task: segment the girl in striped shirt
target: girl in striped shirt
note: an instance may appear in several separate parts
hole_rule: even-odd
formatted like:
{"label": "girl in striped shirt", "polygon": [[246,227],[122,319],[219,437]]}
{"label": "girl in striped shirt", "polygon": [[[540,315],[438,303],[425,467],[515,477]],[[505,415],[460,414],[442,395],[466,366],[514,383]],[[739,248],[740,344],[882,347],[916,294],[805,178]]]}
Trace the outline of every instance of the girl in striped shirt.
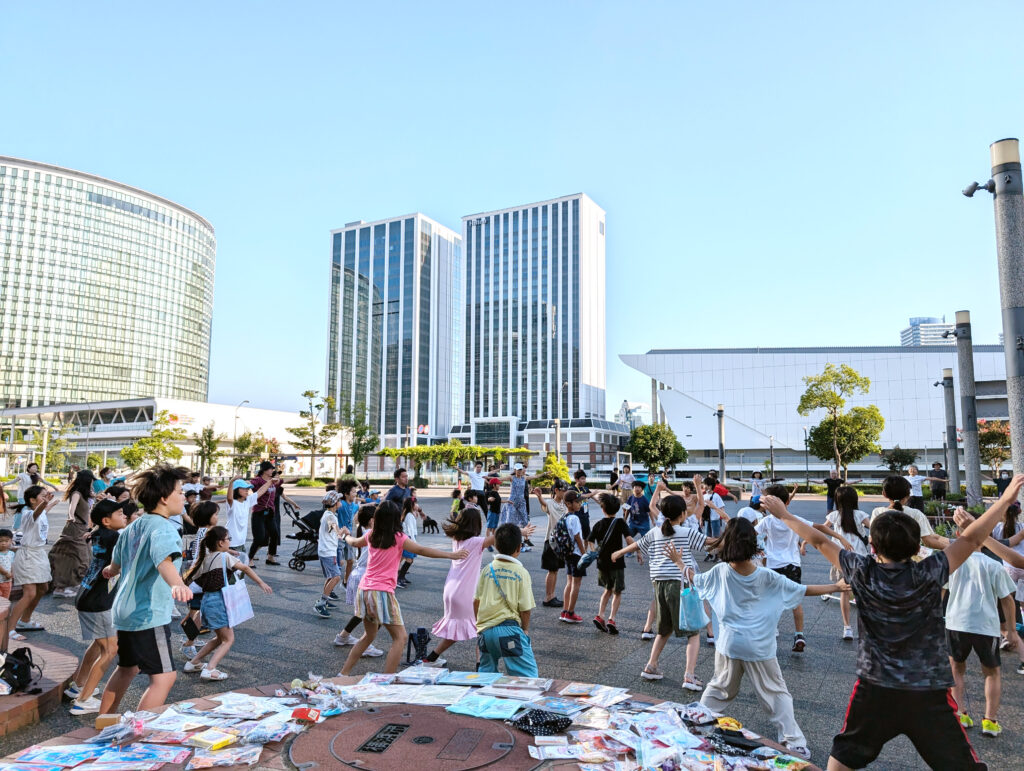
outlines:
{"label": "girl in striped shirt", "polygon": [[[654,639],[649,659],[640,676],[647,680],[659,680],[665,677],[657,665],[660,655],[671,636],[688,637],[685,673],[683,687],[689,690],[701,691],[704,684],[696,677],[695,670],[700,641],[699,632],[679,630],[680,593],[683,579],[691,580],[696,571],[694,553],[707,547],[715,547],[717,539],[707,537],[698,530],[682,526],[689,508],[703,507],[703,500],[699,493],[687,500],[677,495],[664,495],[669,489],[660,481],[651,504],[652,512],[656,510],[660,498],[660,512],[665,517],[660,527],[652,529],[636,542],[614,553],[613,560],[638,550],[647,558],[655,595],[657,635]],[[668,557],[666,549],[669,544],[673,545],[687,567],[685,571]]]}

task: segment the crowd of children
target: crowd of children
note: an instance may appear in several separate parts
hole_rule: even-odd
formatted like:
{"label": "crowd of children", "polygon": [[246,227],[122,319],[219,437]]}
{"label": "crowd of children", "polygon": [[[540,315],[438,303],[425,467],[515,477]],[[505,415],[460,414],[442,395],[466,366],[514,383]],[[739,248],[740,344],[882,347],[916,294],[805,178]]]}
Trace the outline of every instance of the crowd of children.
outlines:
{"label": "crowd of children", "polygon": [[[978,518],[957,511],[958,538],[937,536],[923,512],[912,480],[892,475],[882,485],[888,504],[865,513],[852,486],[834,486],[834,508],[820,525],[789,513],[790,490],[762,479],[748,505],[729,517],[716,477],[693,477],[675,494],[663,478],[640,481],[630,474],[620,495],[589,490],[585,474],[577,474],[572,487],[559,479],[531,491],[547,519],[540,565],[546,574],[542,606],[559,609],[559,622],[580,625],[579,591],[592,565],[601,591],[592,623],[604,634],[620,635],[619,615],[629,554],[648,566],[652,599],[641,637],[652,644],[639,678],[661,680],[661,656],[672,636],[687,639],[681,684],[712,710],[725,711],[746,679],[790,753],[810,757],[777,657],[777,630],[781,615],[792,611],[795,630],[792,652],[804,652],[802,598],[840,595],[843,640],[853,641],[852,604],[857,603],[857,679],[841,732],[833,740],[829,769],[860,768],[872,762],[889,740],[903,733],[932,767],[974,768],[979,762],[963,730],[975,726],[964,696],[967,661],[976,654],[984,677],[983,735],[999,736],[1001,650],[1016,651],[1024,674],[1024,644],[1017,630],[1018,603],[1024,604],[1024,535],[1017,501],[1024,477],[1014,478],[998,501]],[[101,474],[102,489],[72,484],[76,522],[88,514],[90,561],[75,591],[75,605],[86,649],[66,691],[74,715],[116,711],[131,680],[140,672],[150,679],[138,709],[163,705],[176,678],[171,625],[176,603],[188,603],[184,671],[215,682],[229,677],[219,666],[235,641],[233,627],[250,611],[242,577],[271,593],[246,552],[256,501],[273,506],[275,474],[229,480],[223,503],[212,500],[214,485],[185,491],[188,470],[161,464],[116,484]],[[333,642],[350,649],[341,673],[350,674],[361,657],[384,657],[383,672],[397,671],[408,637],[398,596],[417,557],[451,561],[432,633],[437,643],[419,663],[443,667],[447,650],[460,642],[475,641],[477,669],[533,677],[539,673],[529,634],[535,604],[530,573],[518,559],[535,528],[522,514],[529,480],[522,467],[503,480],[478,466],[465,475],[471,487],[454,491],[448,520],[441,525],[451,549],[432,548],[418,541],[423,512],[402,468],[384,499],[351,477],[329,486],[316,513],[316,549],[324,579],[313,612],[325,619],[344,599],[354,611]],[[15,552],[13,531],[0,528],[0,596],[9,597],[12,584],[22,588],[5,644],[41,627],[32,614],[53,580],[46,547],[54,491],[36,483],[19,487],[20,543]],[[831,584],[803,585],[801,561],[810,545],[832,563]],[[702,631],[714,650],[714,677],[705,685],[696,675]],[[381,626],[392,639],[386,652],[372,645]],[[515,504],[500,504],[499,484],[510,483]],[[100,681],[116,657],[117,666],[101,693]],[[702,573],[698,565],[703,554],[717,563]],[[213,635],[200,648],[195,642],[203,630]],[[589,503],[600,507],[599,519],[583,509]],[[559,598],[559,572],[566,578]]]}

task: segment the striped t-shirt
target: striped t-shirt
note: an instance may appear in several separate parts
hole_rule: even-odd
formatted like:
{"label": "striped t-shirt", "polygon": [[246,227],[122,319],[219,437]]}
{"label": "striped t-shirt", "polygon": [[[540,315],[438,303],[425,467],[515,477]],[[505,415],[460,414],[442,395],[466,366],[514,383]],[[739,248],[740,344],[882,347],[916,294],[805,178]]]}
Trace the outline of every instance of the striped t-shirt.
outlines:
{"label": "striped t-shirt", "polygon": [[683,580],[682,570],[664,553],[669,542],[679,551],[684,562],[696,570],[695,552],[704,549],[707,538],[702,533],[692,528],[675,526],[672,536],[664,536],[660,527],[652,528],[637,542],[639,549],[648,561],[651,580]]}

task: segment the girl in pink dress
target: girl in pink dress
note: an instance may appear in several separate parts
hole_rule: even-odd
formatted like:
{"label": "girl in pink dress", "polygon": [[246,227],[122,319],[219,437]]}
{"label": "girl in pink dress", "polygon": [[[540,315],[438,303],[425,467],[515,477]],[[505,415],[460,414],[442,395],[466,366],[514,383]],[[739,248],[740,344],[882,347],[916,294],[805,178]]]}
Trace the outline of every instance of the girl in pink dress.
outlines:
{"label": "girl in pink dress", "polygon": [[[442,667],[447,661],[439,656],[457,641],[469,640],[477,638],[474,596],[481,569],[482,554],[485,549],[494,545],[495,535],[481,536],[483,522],[480,508],[471,504],[466,506],[451,519],[442,526],[445,534],[453,540],[453,550],[463,550],[469,554],[463,559],[453,561],[449,570],[443,593],[444,616],[432,627],[433,634],[441,639],[435,649],[420,664],[433,667]],[[534,527],[529,525],[522,529],[525,537],[533,533]]]}

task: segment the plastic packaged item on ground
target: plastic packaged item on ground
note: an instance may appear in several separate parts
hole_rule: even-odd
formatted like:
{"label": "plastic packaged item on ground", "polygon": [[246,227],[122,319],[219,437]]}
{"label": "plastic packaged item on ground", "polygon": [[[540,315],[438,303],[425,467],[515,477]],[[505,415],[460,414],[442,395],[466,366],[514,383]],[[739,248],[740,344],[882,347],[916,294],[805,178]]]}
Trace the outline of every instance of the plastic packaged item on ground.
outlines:
{"label": "plastic packaged item on ground", "polygon": [[526,702],[534,699],[539,698],[543,695],[543,691],[537,689],[521,688],[517,688],[502,686],[496,683],[495,685],[487,686],[479,690],[485,695],[501,698],[514,699]]}
{"label": "plastic packaged item on ground", "polygon": [[610,727],[610,714],[608,710],[598,707],[593,707],[574,716],[572,724],[594,729],[605,729]]}
{"label": "plastic packaged item on ground", "polygon": [[571,682],[558,692],[561,696],[574,697],[590,696],[599,686],[597,684],[577,682]]}
{"label": "plastic packaged item on ground", "polygon": [[488,719],[508,719],[515,715],[524,706],[519,701],[486,696],[476,691],[471,692],[455,703],[447,707],[446,711],[453,713]]}
{"label": "plastic packaged item on ground", "polygon": [[528,750],[531,757],[538,760],[561,759],[577,759],[582,762],[593,763],[600,763],[611,759],[610,758],[585,746],[575,745],[546,747],[530,745]]}
{"label": "plastic packaged item on ground", "polygon": [[189,746],[212,751],[226,747],[237,742],[239,738],[237,734],[225,730],[217,729],[209,729],[192,735],[187,742]]}
{"label": "plastic packaged item on ground", "polygon": [[607,708],[627,700],[629,697],[628,689],[605,686],[596,686],[589,695],[580,699],[581,702],[589,705]]}
{"label": "plastic packaged item on ground", "polygon": [[49,764],[59,765],[63,767],[72,767],[97,758],[103,752],[103,748],[92,744],[50,746],[32,745],[16,755],[14,760],[24,763]]}
{"label": "plastic packaged item on ground", "polygon": [[504,676],[495,681],[495,685],[507,688],[524,688],[532,690],[538,690],[542,692],[549,690],[552,686],[554,681],[552,679],[540,678],[534,678],[518,676]]}
{"label": "plastic packaged item on ground", "polygon": [[392,673],[371,673],[366,674],[359,682],[359,684],[390,685],[396,681],[396,674]]}
{"label": "plastic packaged item on ground", "polygon": [[182,745],[192,734],[186,731],[150,731],[145,734],[145,742],[155,744],[167,744]]}
{"label": "plastic packaged item on ground", "polygon": [[585,710],[588,706],[574,699],[554,696],[542,696],[530,701],[527,706],[532,709],[541,710],[571,717]]}
{"label": "plastic packaged item on ground", "polygon": [[91,762],[75,767],[75,771],[159,771],[165,764],[158,761],[135,761],[127,760],[125,761],[99,761]]}
{"label": "plastic packaged item on ground", "polygon": [[197,749],[195,754],[186,767],[187,771],[199,769],[237,765],[254,765],[258,762],[264,748],[260,745],[240,745],[216,751]]}
{"label": "plastic packaged item on ground", "polygon": [[696,725],[705,725],[714,722],[720,715],[699,702],[695,701],[684,705],[680,705],[676,711],[684,721],[692,723]]}
{"label": "plastic packaged item on ground", "polygon": [[491,685],[502,677],[501,673],[493,672],[447,671],[437,682],[437,684],[444,685],[485,686]]}
{"label": "plastic packaged item on ground", "polygon": [[67,767],[62,764],[24,764],[16,762],[0,762],[0,771],[62,771]]}
{"label": "plastic packaged item on ground", "polygon": [[443,675],[447,674],[449,670],[442,668],[430,667],[421,665],[419,666],[410,666],[396,674],[395,681],[399,683],[414,684],[435,684]]}
{"label": "plastic packaged item on ground", "polygon": [[447,706],[456,703],[466,696],[472,689],[468,686],[440,685],[423,685],[417,692],[414,698],[407,703],[422,705]]}
{"label": "plastic packaged item on ground", "polygon": [[571,732],[570,736],[580,744],[592,748],[596,751],[613,757],[631,752],[634,748],[634,742],[624,743],[613,738],[605,731],[590,729],[585,729]]}
{"label": "plastic packaged item on ground", "polygon": [[561,735],[553,735],[549,736],[539,735],[534,737],[534,742],[536,746],[568,746],[568,737]]}

